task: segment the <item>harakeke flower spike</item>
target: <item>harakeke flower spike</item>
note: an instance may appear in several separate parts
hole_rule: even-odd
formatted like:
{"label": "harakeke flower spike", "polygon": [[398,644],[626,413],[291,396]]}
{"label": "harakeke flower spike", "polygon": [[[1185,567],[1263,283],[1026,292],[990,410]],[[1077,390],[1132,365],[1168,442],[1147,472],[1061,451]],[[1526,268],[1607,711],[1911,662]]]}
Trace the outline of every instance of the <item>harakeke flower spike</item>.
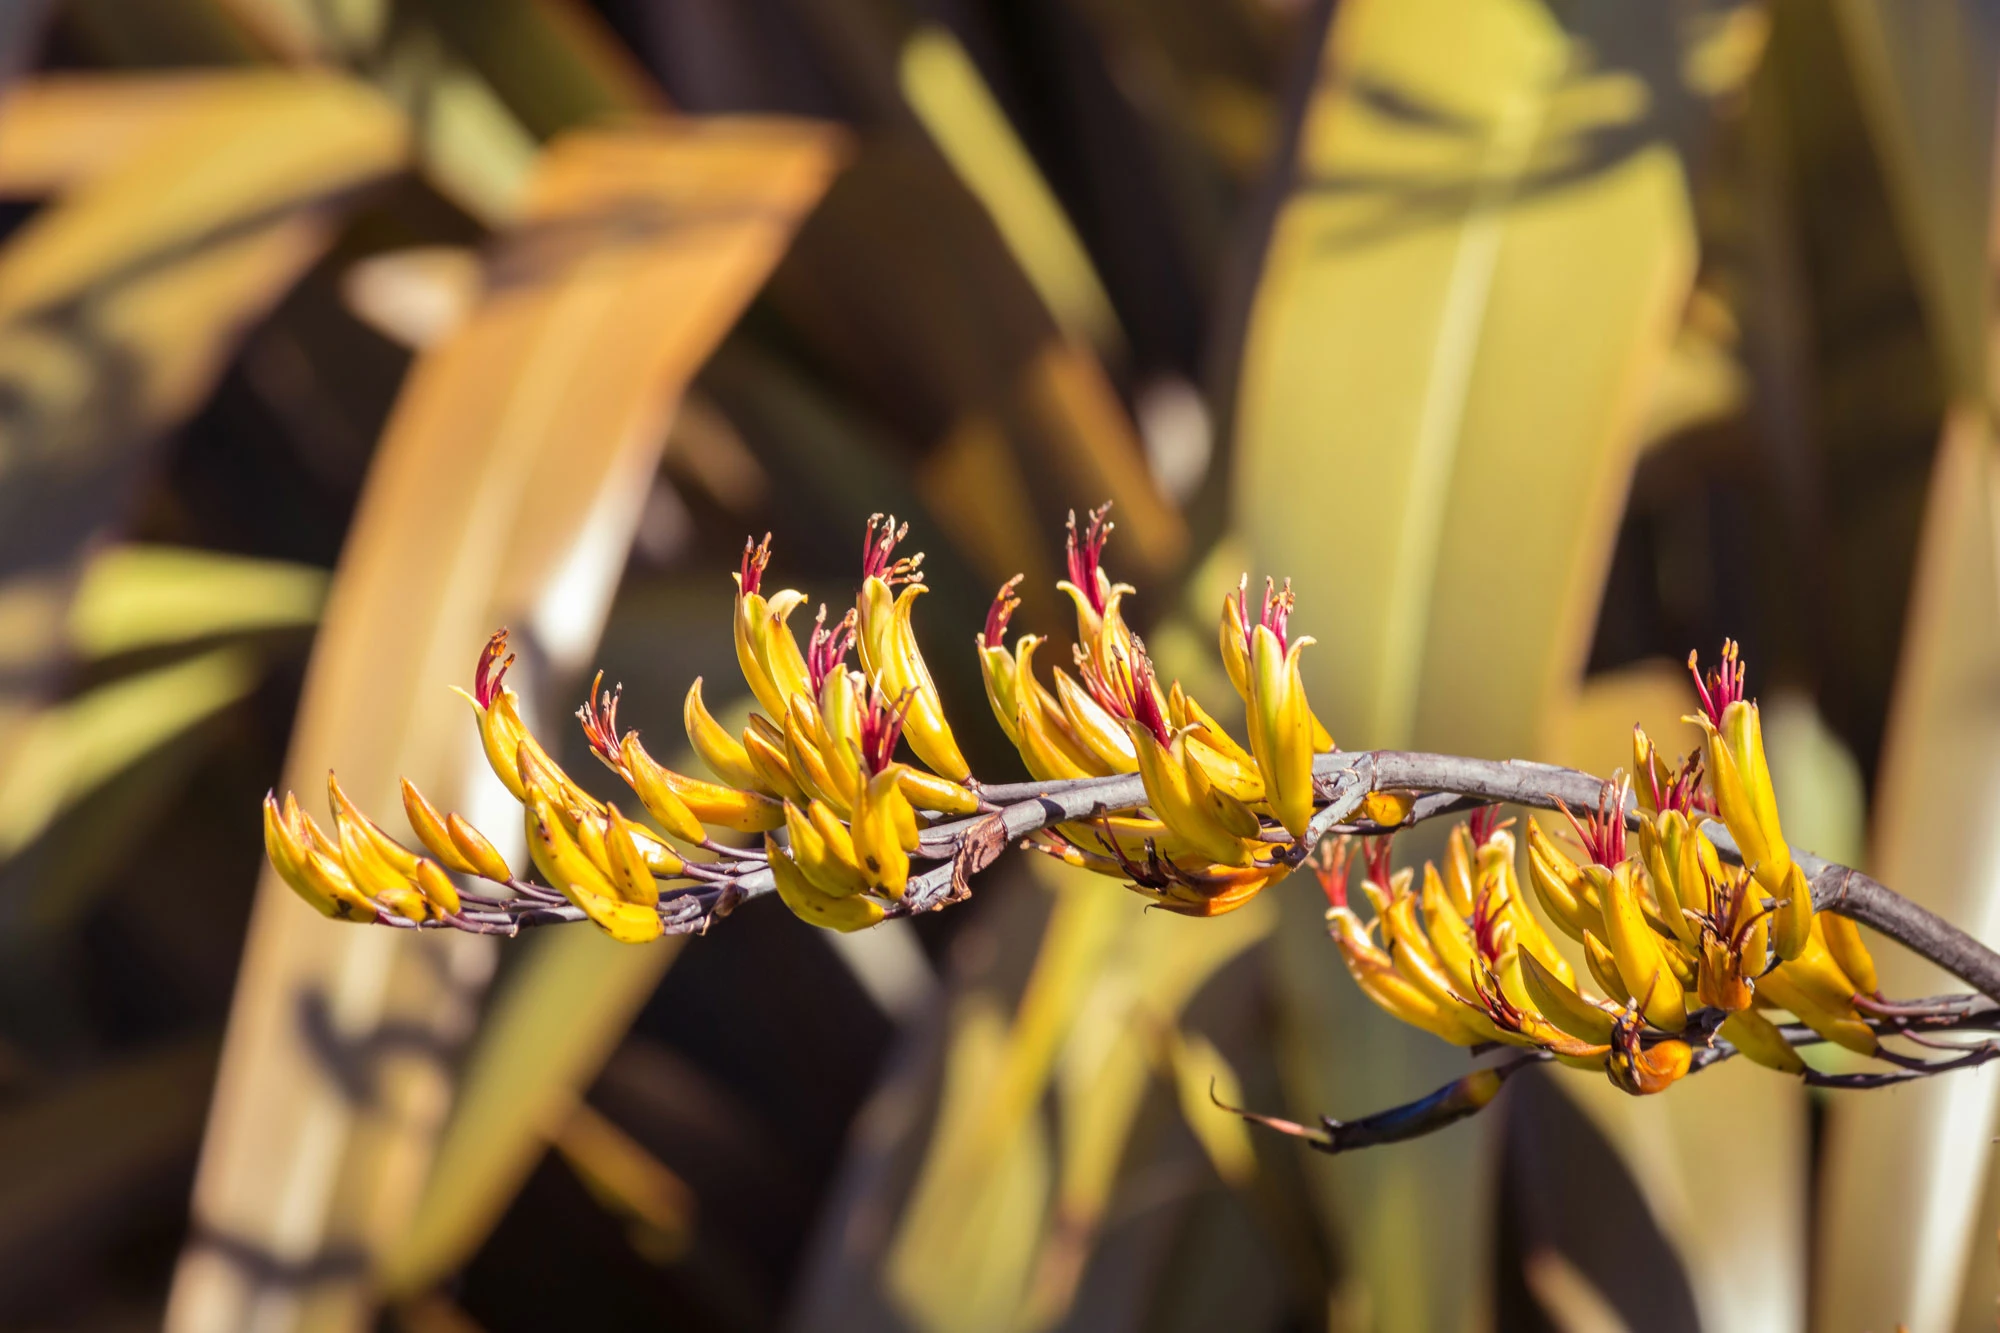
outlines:
{"label": "harakeke flower spike", "polygon": [[[368,818],[329,774],[330,829],[275,792],[263,804],[267,852],[280,877],[315,909],[336,920],[511,935],[528,926],[587,919],[622,942],[704,930],[747,898],[771,893],[804,921],[843,932],[954,902],[1007,846],[1021,844],[1121,883],[1162,908],[1194,917],[1227,913],[1307,864],[1325,892],[1327,933],[1357,986],[1386,1013],[1473,1053],[1510,1052],[1405,1107],[1319,1130],[1252,1116],[1333,1152],[1425,1133],[1484,1107],[1513,1070],[1539,1060],[1594,1070],[1631,1095],[1650,1095],[1735,1054],[1822,1086],[1872,1087],[2000,1057],[1996,1041],[1925,1060],[1886,1044],[1891,1037],[1936,1046],[1929,1033],[2000,1030],[2000,1005],[1966,996],[1902,1004],[1882,999],[1857,916],[1952,967],[2000,1001],[2000,958],[1856,872],[1794,853],[1784,841],[1757,712],[1735,644],[1725,644],[1720,669],[1694,678],[1700,749],[1671,764],[1635,729],[1631,773],[1608,783],[1567,770],[1430,755],[1339,752],[1305,696],[1291,585],[1270,581],[1253,618],[1246,577],[1223,604],[1218,645],[1246,718],[1241,741],[1176,681],[1164,680],[1124,613],[1134,589],[1111,578],[1105,558],[1112,526],[1103,507],[1069,528],[1063,590],[1076,611],[1073,663],[1037,674],[1038,635],[1009,636],[1020,577],[1001,586],[975,642],[988,704],[1032,782],[976,782],[950,725],[914,628],[923,556],[898,554],[909,527],[879,515],[868,522],[855,604],[835,618],[821,605],[803,649],[789,623],[805,594],[767,588],[772,541],[747,542],[736,575],[733,646],[753,707],[741,729],[722,725],[693,681],[682,708],[686,736],[708,779],[667,769],[618,721],[619,691],[596,680],[578,714],[589,750],[629,788],[631,814],[573,781],[525,725],[503,630],[479,653],[467,699],[488,765],[521,808],[531,879],[475,827],[402,784],[411,847]],[[1393,867],[1391,834],[1410,823],[1470,808],[1433,865]],[[1889,1073],[1820,1072],[1799,1051],[1828,1042],[1890,1065]],[[1502,819],[1497,802],[1562,813],[1562,821]]]}

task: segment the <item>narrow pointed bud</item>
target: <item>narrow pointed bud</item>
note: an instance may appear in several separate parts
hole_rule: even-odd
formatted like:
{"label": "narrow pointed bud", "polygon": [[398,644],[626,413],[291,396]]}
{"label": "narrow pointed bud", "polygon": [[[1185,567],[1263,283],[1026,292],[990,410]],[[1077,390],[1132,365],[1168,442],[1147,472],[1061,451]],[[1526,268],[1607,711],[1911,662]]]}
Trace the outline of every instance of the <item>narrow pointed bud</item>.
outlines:
{"label": "narrow pointed bud", "polygon": [[1313,640],[1301,637],[1286,649],[1271,630],[1261,625],[1254,631],[1251,658],[1251,700],[1248,717],[1252,748],[1263,781],[1266,797],[1281,825],[1295,838],[1303,837],[1313,813],[1312,759],[1313,741],[1311,718],[1298,668],[1299,652]]}
{"label": "narrow pointed bud", "polygon": [[1813,913],[1809,893],[1798,893],[1803,877],[1794,882],[1792,857],[1780,824],[1756,703],[1744,695],[1744,671],[1735,642],[1724,642],[1721,667],[1703,680],[1695,653],[1689,656],[1689,668],[1694,677],[1700,708],[1687,719],[1703,727],[1708,778],[1719,815],[1765,893],[1781,901],[1771,921],[1771,945],[1781,958],[1795,958],[1805,948]]}

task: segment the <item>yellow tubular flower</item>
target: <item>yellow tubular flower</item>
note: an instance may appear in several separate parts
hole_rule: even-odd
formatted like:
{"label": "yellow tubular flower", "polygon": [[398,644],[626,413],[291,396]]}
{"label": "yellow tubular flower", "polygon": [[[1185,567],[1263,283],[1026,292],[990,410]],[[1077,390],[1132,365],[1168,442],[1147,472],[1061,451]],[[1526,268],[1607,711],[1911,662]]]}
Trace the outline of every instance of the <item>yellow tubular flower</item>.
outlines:
{"label": "yellow tubular flower", "polygon": [[899,787],[901,766],[892,764],[870,778],[856,806],[851,828],[855,855],[870,888],[893,899],[902,898],[907,882],[909,865],[905,834],[909,827],[908,804]]}
{"label": "yellow tubular flower", "polygon": [[540,790],[531,790],[523,812],[531,856],[544,877],[587,917],[621,943],[645,943],[660,936],[662,925],[655,909],[620,899],[610,879],[593,864],[563,825],[552,802]]}
{"label": "yellow tubular flower", "polygon": [[1032,654],[1041,641],[1037,636],[1023,636],[1016,644],[1017,687],[1017,748],[1031,775],[1042,782],[1108,775],[1073,735],[1058,703],[1032,676]]}
{"label": "yellow tubular flower", "polygon": [[[1251,704],[1251,678],[1253,667],[1253,625],[1248,616],[1248,577],[1246,573],[1239,581],[1238,589],[1225,597],[1219,628],[1221,652],[1226,672],[1246,706]],[[1288,619],[1296,601],[1288,579],[1281,589],[1268,579],[1259,625],[1274,631],[1283,643],[1288,637]],[[1312,737],[1311,742],[1314,753],[1329,753],[1337,749],[1335,739],[1308,706]]]}
{"label": "yellow tubular flower", "polygon": [[350,921],[376,921],[378,907],[352,883],[338,863],[317,849],[305,829],[310,822],[289,796],[282,811],[274,793],[267,793],[263,811],[267,855],[283,881],[316,910],[331,918]]}
{"label": "yellow tubular flower", "polygon": [[1579,868],[1543,832],[1536,821],[1528,820],[1528,851],[1529,883],[1544,910],[1556,925],[1573,939],[1581,942],[1586,932],[1602,933],[1602,922],[1597,908],[1588,898],[1589,891]]}
{"label": "yellow tubular flower", "polygon": [[1113,583],[1102,567],[1103,551],[1115,526],[1106,519],[1111,506],[1109,502],[1090,512],[1088,530],[1079,538],[1075,512],[1071,511],[1067,520],[1066,561],[1068,577],[1057,584],[1058,589],[1070,596],[1076,609],[1079,644],[1094,645],[1104,636],[1106,620],[1113,622],[1112,634],[1128,637],[1124,645],[1129,651],[1129,635],[1117,606],[1124,595],[1136,591],[1129,584]]}
{"label": "yellow tubular flower", "polygon": [[1544,967],[1532,955],[1522,954],[1521,959],[1522,976],[1529,996],[1538,1010],[1554,1025],[1577,1039],[1594,1044],[1607,1044],[1611,1040],[1618,1010],[1586,997]]}
{"label": "yellow tubular flower", "polygon": [[698,676],[691,685],[684,704],[684,726],[693,750],[714,775],[726,785],[742,789],[754,789],[758,784],[758,776],[741,741],[720,725],[707,709],[702,694],[703,679]]}
{"label": "yellow tubular flower", "polygon": [[846,828],[833,819],[816,817],[828,808],[816,801],[809,812],[789,803],[786,810],[791,856],[809,884],[830,897],[845,897],[864,892],[868,887],[867,880],[856,861],[854,846]]}
{"label": "yellow tubular flower", "polygon": [[825,928],[846,932],[864,929],[880,922],[885,914],[883,904],[867,895],[833,896],[820,891],[808,881],[797,863],[767,835],[765,846],[775,885],[781,900],[800,919]]}
{"label": "yellow tubular flower", "polygon": [[1812,918],[1811,898],[1802,874],[1794,874],[1794,864],[1781,827],[1764,748],[1757,705],[1744,695],[1744,671],[1735,642],[1724,642],[1721,667],[1703,682],[1694,653],[1688,658],[1699,698],[1700,709],[1684,719],[1703,727],[1709,784],[1720,816],[1762,889],[1780,902],[1772,917],[1771,943],[1780,958],[1794,958],[1804,948]]}
{"label": "yellow tubular flower", "polygon": [[1675,977],[1664,945],[1646,921],[1639,905],[1635,862],[1627,860],[1613,870],[1604,896],[1603,911],[1608,945],[1622,980],[1650,1024],[1663,1031],[1673,1032],[1685,1027],[1687,1014],[1682,983]]}
{"label": "yellow tubular flower", "polygon": [[1149,804],[1164,824],[1208,860],[1234,866],[1248,865],[1251,856],[1241,837],[1224,827],[1206,798],[1212,789],[1193,790],[1183,743],[1169,733],[1165,744],[1141,722],[1127,722]]}
{"label": "yellow tubular flower", "polygon": [[1068,673],[1058,668],[1053,674],[1056,695],[1068,732],[1089,756],[1095,769],[1107,773],[1125,773],[1139,771],[1137,752],[1119,717],[1095,699]]}
{"label": "yellow tubular flower", "polygon": [[[760,793],[715,785],[681,775],[659,764],[645,750],[635,732],[628,732],[617,749],[621,772],[644,807],[669,832],[688,841],[700,841],[702,824],[743,832],[762,832],[781,826],[784,817],[782,803]],[[679,831],[691,818],[697,835],[691,838]]]}
{"label": "yellow tubular flower", "polygon": [[1802,1074],[1807,1069],[1804,1061],[1768,1018],[1752,1009],[1745,1009],[1731,1014],[1720,1026],[1719,1034],[1753,1062],[1784,1073],[1794,1075]]}
{"label": "yellow tubular flower", "polygon": [[857,603],[856,645],[870,683],[892,700],[908,699],[905,734],[913,751],[933,771],[957,783],[972,776],[946,721],[932,677],[918,647],[911,618],[915,598],[927,589],[918,579],[922,553],[906,559],[894,559],[894,548],[907,534],[907,524],[899,526],[893,516],[874,515],[870,520],[864,545],[864,577]]}
{"label": "yellow tubular flower", "polygon": [[1019,745],[1015,659],[1005,648],[1005,635],[1012,616],[1021,603],[1016,591],[1025,576],[1017,574],[1001,586],[989,608],[984,628],[976,642],[987,699],[997,721],[1011,744]]}
{"label": "yellow tubular flower", "polygon": [[1849,1001],[1843,1004],[1827,1005],[1781,967],[1755,980],[1758,999],[1791,1012],[1803,1023],[1828,1040],[1862,1055],[1871,1056],[1877,1052],[1876,1038]]}
{"label": "yellow tubular flower", "polygon": [[770,597],[752,640],[752,648],[772,685],[775,698],[766,704],[774,718],[782,715],[789,700],[802,694],[810,698],[810,683],[805,659],[787,622],[790,614],[806,600],[804,594],[794,590],[784,590]]}
{"label": "yellow tubular flower", "polygon": [[1312,725],[1298,666],[1299,653],[1314,640],[1306,636],[1287,644],[1272,629],[1261,624],[1254,630],[1251,657],[1251,699],[1247,713],[1252,747],[1268,802],[1281,825],[1295,838],[1303,837],[1313,812]]}
{"label": "yellow tubular flower", "polygon": [[753,544],[746,539],[740,571],[735,575],[737,587],[732,626],[734,647],[740,669],[759,705],[774,713],[783,713],[783,698],[764,665],[757,643],[764,632],[769,606],[761,591],[761,583],[771,556],[771,536],[767,533],[761,543]]}
{"label": "yellow tubular flower", "polygon": [[1854,921],[1834,911],[1815,915],[1815,921],[1822,929],[1825,944],[1835,960],[1859,992],[1872,995],[1880,989],[1875,965]]}
{"label": "yellow tubular flower", "polygon": [[1573,984],[1573,969],[1548,936],[1541,923],[1527,903],[1515,873],[1516,843],[1509,826],[1513,821],[1499,821],[1497,807],[1488,807],[1475,813],[1464,827],[1467,845],[1475,845],[1478,882],[1493,894],[1496,908],[1512,926],[1523,950],[1536,958],[1543,967],[1567,985]]}

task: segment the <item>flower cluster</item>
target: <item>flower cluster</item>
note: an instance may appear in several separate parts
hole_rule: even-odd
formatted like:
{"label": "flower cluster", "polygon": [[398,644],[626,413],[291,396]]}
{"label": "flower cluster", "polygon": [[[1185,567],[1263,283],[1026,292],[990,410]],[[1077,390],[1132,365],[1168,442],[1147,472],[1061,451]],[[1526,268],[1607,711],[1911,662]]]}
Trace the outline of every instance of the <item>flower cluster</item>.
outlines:
{"label": "flower cluster", "polygon": [[1305,699],[1298,656],[1311,638],[1287,636],[1292,593],[1268,588],[1260,621],[1247,622],[1241,589],[1227,598],[1220,621],[1224,658],[1247,711],[1248,750],[1176,682],[1161,686],[1144,645],[1123,619],[1122,601],[1134,589],[1107,576],[1101,558],[1112,527],[1100,508],[1081,534],[1072,515],[1067,550],[1068,578],[1057,585],[1073,602],[1076,614],[1075,675],[1056,667],[1052,689],[1035,675],[1034,655],[1044,639],[1028,633],[1005,645],[1019,576],[998,592],[977,643],[987,695],[997,721],[1037,780],[1055,781],[1138,773],[1144,785],[1146,807],[1086,824],[1063,823],[1038,835],[1036,845],[1071,864],[1125,881],[1163,907],[1190,915],[1215,915],[1239,906],[1296,866],[1290,844],[1303,837],[1314,810],[1313,755],[1335,747]]}
{"label": "flower cluster", "polygon": [[[1635,729],[1636,847],[1627,839],[1631,779],[1605,789],[1598,810],[1567,817],[1579,855],[1571,856],[1531,818],[1526,827],[1527,885],[1550,923],[1579,946],[1593,996],[1528,905],[1516,875],[1517,839],[1487,808],[1452,832],[1441,870],[1426,863],[1419,890],[1413,870],[1390,871],[1387,838],[1376,841],[1361,882],[1375,919],[1365,925],[1349,904],[1346,848],[1330,846],[1314,863],[1329,900],[1328,925],[1357,984],[1388,1013],[1458,1045],[1500,1044],[1537,1050],[1567,1064],[1604,1070],[1615,1085],[1636,1095],[1662,1091],[1690,1070],[1695,1050],[1716,1030],[1745,1056],[1778,1070],[1802,1072],[1800,1057],[1768,1015],[1786,1010],[1822,1038],[1868,1056],[1879,1049],[1860,1007],[1877,990],[1874,963],[1851,920],[1813,911],[1811,892],[1781,833],[1756,703],[1743,697],[1743,667],[1732,642],[1723,648],[1721,669],[1704,679],[1690,656],[1700,709],[1686,719],[1703,729],[1704,747],[1670,769],[1643,730]],[[1702,824],[1718,816],[1741,854],[1742,866],[1726,865]]]}
{"label": "flower cluster", "polygon": [[[990,811],[951,730],[913,628],[923,555],[898,556],[908,526],[875,515],[864,533],[861,583],[853,607],[830,625],[823,605],[803,649],[789,619],[807,599],[799,590],[764,591],[772,546],[747,541],[737,580],[732,632],[738,665],[758,710],[734,733],[709,712],[697,677],[682,711],[688,742],[715,782],[669,770],[617,721],[619,695],[596,682],[579,715],[591,752],[626,784],[650,825],[585,791],[529,732],[505,676],[512,663],[503,629],[483,650],[468,698],[489,766],[522,808],[530,857],[546,886],[518,879],[489,841],[458,815],[441,816],[405,782],[406,815],[428,857],[399,843],[349,803],[330,777],[336,833],[322,831],[291,796],[266,798],[266,848],[281,877],[313,906],[335,919],[512,930],[522,918],[510,910],[563,901],[621,941],[650,941],[671,923],[720,915],[761,876],[802,920],[838,930],[864,929],[905,906],[913,857],[952,855],[920,841],[926,827]],[[1163,687],[1119,605],[1132,588],[1111,582],[1101,563],[1111,526],[1100,508],[1081,534],[1071,518],[1065,590],[1077,607],[1076,673],[1055,670],[1052,689],[1034,674],[1035,635],[1003,647],[1018,577],[1000,590],[978,645],[990,704],[1032,775],[1044,781],[1139,774],[1144,797],[1038,833],[1036,846],[1072,863],[1118,878],[1170,910],[1208,916],[1239,906],[1296,866],[1315,803],[1313,756],[1333,744],[1304,698],[1298,656],[1310,639],[1289,635],[1290,590],[1269,589],[1254,624],[1241,589],[1227,600],[1221,620],[1225,659],[1248,712],[1247,750],[1174,682]],[[453,874],[488,880],[514,895],[506,900],[457,888]],[[728,835],[761,835],[761,850],[717,842]]]}

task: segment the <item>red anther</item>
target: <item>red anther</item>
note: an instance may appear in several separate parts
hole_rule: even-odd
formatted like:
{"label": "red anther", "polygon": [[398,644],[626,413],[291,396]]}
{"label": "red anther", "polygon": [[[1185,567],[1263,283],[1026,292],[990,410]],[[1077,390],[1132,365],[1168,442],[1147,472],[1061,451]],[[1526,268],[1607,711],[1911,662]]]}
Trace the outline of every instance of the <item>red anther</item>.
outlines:
{"label": "red anther", "polygon": [[827,607],[821,603],[810,637],[806,656],[810,686],[816,699],[819,695],[825,680],[844,665],[845,658],[854,641],[857,616],[851,607],[831,631],[826,628]]}
{"label": "red anther", "polygon": [[1558,797],[1557,804],[1571,824],[1579,843],[1592,862],[1607,869],[1612,869],[1626,860],[1626,829],[1624,817],[1624,788],[1606,782],[1600,792],[1598,808],[1580,822],[1567,805]]}
{"label": "red anther", "polygon": [[1004,647],[1004,637],[1012,616],[1020,605],[1020,599],[1014,592],[1023,581],[1025,575],[1017,574],[1003,584],[995,596],[987,613],[982,639],[983,646],[990,648]]}
{"label": "red anther", "polygon": [[863,561],[863,578],[878,577],[891,586],[915,581],[919,576],[923,553],[903,559],[894,558],[895,547],[908,536],[909,526],[906,522],[899,525],[894,515],[876,513],[870,516],[864,532]]}
{"label": "red anther", "polygon": [[1066,556],[1069,582],[1082,592],[1094,611],[1101,615],[1106,611],[1108,604],[1100,587],[1100,578],[1103,550],[1115,525],[1106,520],[1112,503],[1108,501],[1089,513],[1089,526],[1079,540],[1076,517],[1072,509],[1067,520]]}
{"label": "red anther", "polygon": [[609,691],[602,691],[602,670],[595,677],[584,705],[576,711],[589,746],[597,756],[615,769],[623,769],[616,713],[622,691],[622,684]]}
{"label": "red anther", "polygon": [[1688,667],[1693,678],[1701,709],[1712,724],[1720,728],[1723,714],[1729,705],[1745,700],[1744,673],[1739,646],[1735,641],[1725,639],[1721,653],[1721,667],[1716,671],[1710,672],[1705,683],[1698,666],[1698,653],[1691,651],[1688,660]]}
{"label": "red anther", "polygon": [[906,720],[908,710],[915,697],[914,690],[905,691],[893,704],[876,688],[871,690],[868,706],[860,713],[859,722],[861,754],[870,774],[879,774],[891,763]]}
{"label": "red anther", "polygon": [[746,596],[760,592],[762,578],[771,557],[772,535],[767,532],[760,544],[746,537],[739,577],[741,593]]}
{"label": "red anther", "polygon": [[1703,761],[1701,750],[1689,752],[1663,789],[1659,781],[1657,770],[1649,762],[1646,774],[1654,808],[1659,812],[1677,811],[1685,815],[1715,813],[1713,798],[1702,789]]}
{"label": "red anther", "polygon": [[1281,652],[1289,649],[1288,621],[1296,600],[1288,577],[1280,590],[1273,580],[1267,577],[1267,587],[1260,622],[1263,627],[1271,631],[1277,640]]}
{"label": "red anther", "polygon": [[474,681],[474,697],[483,709],[491,707],[503,688],[505,675],[516,659],[514,655],[506,652],[508,629],[502,628],[492,635],[482,650],[475,668]]}

